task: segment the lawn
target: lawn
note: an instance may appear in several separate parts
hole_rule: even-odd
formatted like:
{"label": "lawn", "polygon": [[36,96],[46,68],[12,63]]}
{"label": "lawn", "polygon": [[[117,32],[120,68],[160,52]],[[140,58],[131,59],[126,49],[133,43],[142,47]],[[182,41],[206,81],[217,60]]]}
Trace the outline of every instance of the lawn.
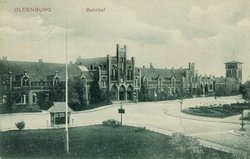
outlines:
{"label": "lawn", "polygon": [[231,116],[239,114],[245,109],[249,109],[250,107],[248,103],[246,105],[245,103],[239,104],[235,103],[230,105],[226,104],[222,106],[205,106],[195,107],[191,107],[182,111],[183,112],[191,115],[204,116],[209,117],[222,118]]}
{"label": "lawn", "polygon": [[[195,159],[196,153],[198,153],[201,158],[209,159],[218,157],[228,159],[232,158],[232,155],[224,152],[222,152],[208,148],[201,147],[196,140],[191,139],[178,134],[174,137],[161,134],[146,130],[147,129],[124,126],[122,127],[115,127],[109,126],[97,125],[95,126],[88,126],[69,129],[70,147],[70,154],[66,155],[64,152],[64,129],[36,130],[26,130],[2,132],[0,134],[0,157],[5,158],[92,158],[114,159],[121,158],[142,158],[149,159],[154,158],[158,159],[173,158],[185,158],[189,159],[191,158]],[[180,141],[186,142],[181,144]],[[191,154],[191,151],[195,153]]]}

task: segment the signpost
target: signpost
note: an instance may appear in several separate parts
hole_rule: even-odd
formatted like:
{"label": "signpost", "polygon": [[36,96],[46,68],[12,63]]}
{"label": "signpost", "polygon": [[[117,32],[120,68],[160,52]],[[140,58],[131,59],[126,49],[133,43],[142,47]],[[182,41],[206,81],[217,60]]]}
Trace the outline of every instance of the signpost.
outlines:
{"label": "signpost", "polygon": [[122,114],[126,114],[125,113],[125,109],[123,109],[122,100],[121,103],[119,110],[118,108],[118,113],[120,113],[121,115],[121,126],[122,124]]}

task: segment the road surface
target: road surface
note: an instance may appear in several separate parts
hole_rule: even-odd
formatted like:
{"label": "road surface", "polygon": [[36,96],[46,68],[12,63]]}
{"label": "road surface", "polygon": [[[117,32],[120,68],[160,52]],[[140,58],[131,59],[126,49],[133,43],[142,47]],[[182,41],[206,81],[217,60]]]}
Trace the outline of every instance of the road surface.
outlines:
{"label": "road surface", "polygon": [[[220,150],[228,148],[228,151],[250,152],[250,135],[240,135],[237,131],[240,127],[240,121],[239,119],[240,115],[233,116],[221,119],[215,118],[193,116],[180,112],[180,103],[178,99],[173,101],[152,102],[140,103],[127,103],[122,105],[126,112],[123,116],[123,123],[128,125],[143,126],[163,133],[178,132],[198,138],[206,145],[206,142],[211,143],[218,147],[221,146]],[[46,111],[41,113],[25,113],[7,114],[1,115],[0,131],[4,131],[14,129],[16,130],[15,123],[19,121],[24,121],[26,125],[26,129],[46,128],[50,127],[50,114]],[[72,113],[70,121],[72,126],[78,126],[94,124],[100,124],[103,120],[112,119],[120,120],[120,114],[118,114],[119,104],[115,104],[91,110]],[[238,96],[234,96],[232,97],[222,97],[215,99],[211,97],[184,99],[182,106],[183,109],[193,106],[216,104],[227,104],[237,102],[245,102]],[[249,122],[245,126],[249,133],[250,129]]]}

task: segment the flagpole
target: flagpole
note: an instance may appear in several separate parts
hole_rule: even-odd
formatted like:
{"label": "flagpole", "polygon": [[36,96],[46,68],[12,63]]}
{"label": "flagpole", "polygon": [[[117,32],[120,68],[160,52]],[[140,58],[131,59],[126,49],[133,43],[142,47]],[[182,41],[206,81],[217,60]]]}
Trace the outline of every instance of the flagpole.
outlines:
{"label": "flagpole", "polygon": [[66,101],[65,103],[66,107],[66,114],[65,112],[66,116],[65,114],[66,119],[65,122],[66,120],[65,126],[66,124],[65,129],[65,141],[66,139],[65,147],[66,153],[69,154],[69,140],[68,125],[68,55],[67,50],[68,50],[67,46],[67,42],[68,34],[67,36],[68,32],[67,34],[68,30],[68,20],[66,15],[66,46],[65,44],[66,48],[65,47],[66,51],[66,62],[65,60],[66,66],[65,64],[66,70],[66,80],[65,78],[66,83],[64,84],[66,84],[65,89],[66,87],[65,92],[66,90],[65,94],[66,93],[65,97]]}

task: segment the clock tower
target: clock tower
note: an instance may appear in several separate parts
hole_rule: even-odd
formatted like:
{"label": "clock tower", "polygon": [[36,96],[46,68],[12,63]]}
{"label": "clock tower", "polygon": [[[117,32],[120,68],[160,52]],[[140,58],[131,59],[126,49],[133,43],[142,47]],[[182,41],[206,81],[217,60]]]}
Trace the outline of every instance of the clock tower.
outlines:
{"label": "clock tower", "polygon": [[226,77],[232,78],[236,79],[239,83],[242,83],[242,64],[244,63],[236,61],[230,61],[232,62],[227,62],[225,63],[226,73]]}

